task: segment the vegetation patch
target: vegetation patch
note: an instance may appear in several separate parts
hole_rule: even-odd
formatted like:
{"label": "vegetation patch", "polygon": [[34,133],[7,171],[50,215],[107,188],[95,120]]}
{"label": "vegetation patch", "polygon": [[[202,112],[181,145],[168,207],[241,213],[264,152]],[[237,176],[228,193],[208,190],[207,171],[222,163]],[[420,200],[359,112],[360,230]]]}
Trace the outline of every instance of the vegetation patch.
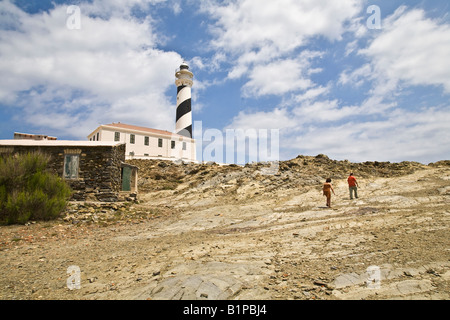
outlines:
{"label": "vegetation patch", "polygon": [[46,170],[47,165],[49,160],[49,156],[38,152],[33,153],[21,154],[0,158],[0,224],[23,224],[30,220],[51,220],[57,218],[65,208],[71,193],[70,187],[58,176]]}

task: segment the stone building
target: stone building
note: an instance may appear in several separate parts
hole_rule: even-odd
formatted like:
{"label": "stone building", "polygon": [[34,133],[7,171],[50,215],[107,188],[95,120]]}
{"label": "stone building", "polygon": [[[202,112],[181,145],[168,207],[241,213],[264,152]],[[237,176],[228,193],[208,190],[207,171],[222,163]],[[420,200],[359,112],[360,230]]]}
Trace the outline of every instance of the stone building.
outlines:
{"label": "stone building", "polygon": [[113,142],[67,141],[59,140],[0,140],[0,156],[4,156],[38,151],[51,156],[47,168],[60,176],[69,184],[73,191],[72,200],[79,201],[92,201],[113,202],[137,197],[137,167],[125,163],[125,144]]}

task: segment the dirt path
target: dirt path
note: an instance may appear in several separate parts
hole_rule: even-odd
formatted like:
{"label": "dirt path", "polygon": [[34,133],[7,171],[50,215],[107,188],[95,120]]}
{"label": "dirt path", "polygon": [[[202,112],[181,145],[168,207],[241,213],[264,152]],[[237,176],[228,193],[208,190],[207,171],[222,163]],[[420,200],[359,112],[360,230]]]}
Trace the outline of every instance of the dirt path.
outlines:
{"label": "dirt path", "polygon": [[[0,226],[0,299],[393,299],[450,299],[450,244],[449,229],[450,207],[450,167],[437,167],[394,178],[360,178],[359,199],[349,200],[346,183],[343,179],[335,183],[336,196],[332,198],[333,209],[327,208],[319,187],[281,190],[268,194],[253,192],[257,186],[241,186],[232,197],[221,194],[220,190],[207,193],[195,188],[191,192],[161,191],[141,195],[143,202],[132,209],[143,213],[157,207],[164,207],[171,213],[149,218],[138,217],[103,225],[99,223],[41,222],[24,226]],[[79,266],[81,279],[80,289],[68,290],[68,266]],[[251,197],[241,197],[240,193],[251,192]]]}

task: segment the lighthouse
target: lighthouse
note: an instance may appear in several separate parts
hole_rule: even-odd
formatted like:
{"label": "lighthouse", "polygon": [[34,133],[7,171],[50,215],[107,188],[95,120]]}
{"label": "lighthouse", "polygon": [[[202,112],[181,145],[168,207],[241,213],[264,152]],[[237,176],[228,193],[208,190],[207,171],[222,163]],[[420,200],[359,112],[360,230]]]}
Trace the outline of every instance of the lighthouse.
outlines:
{"label": "lighthouse", "polygon": [[176,133],[180,135],[192,138],[192,123],[191,100],[191,88],[193,84],[193,73],[189,69],[189,67],[184,61],[176,71],[175,74],[176,79],[175,83],[177,87],[177,97],[176,120]]}

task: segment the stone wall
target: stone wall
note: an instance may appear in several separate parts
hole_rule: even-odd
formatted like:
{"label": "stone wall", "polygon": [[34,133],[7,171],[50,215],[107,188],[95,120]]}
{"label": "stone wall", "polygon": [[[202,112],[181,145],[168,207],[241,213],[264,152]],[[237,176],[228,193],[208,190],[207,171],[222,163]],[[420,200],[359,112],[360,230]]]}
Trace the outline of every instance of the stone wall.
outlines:
{"label": "stone wall", "polygon": [[0,146],[0,156],[4,155],[20,153],[25,153],[38,151],[50,155],[50,160],[47,168],[62,178],[64,170],[64,159],[66,154],[72,154],[79,155],[78,177],[75,179],[65,179],[73,191],[72,200],[77,201],[98,201],[111,202],[118,201],[121,188],[121,165],[125,160],[125,144],[113,146],[61,146],[57,145],[53,146],[12,146],[4,147]]}

